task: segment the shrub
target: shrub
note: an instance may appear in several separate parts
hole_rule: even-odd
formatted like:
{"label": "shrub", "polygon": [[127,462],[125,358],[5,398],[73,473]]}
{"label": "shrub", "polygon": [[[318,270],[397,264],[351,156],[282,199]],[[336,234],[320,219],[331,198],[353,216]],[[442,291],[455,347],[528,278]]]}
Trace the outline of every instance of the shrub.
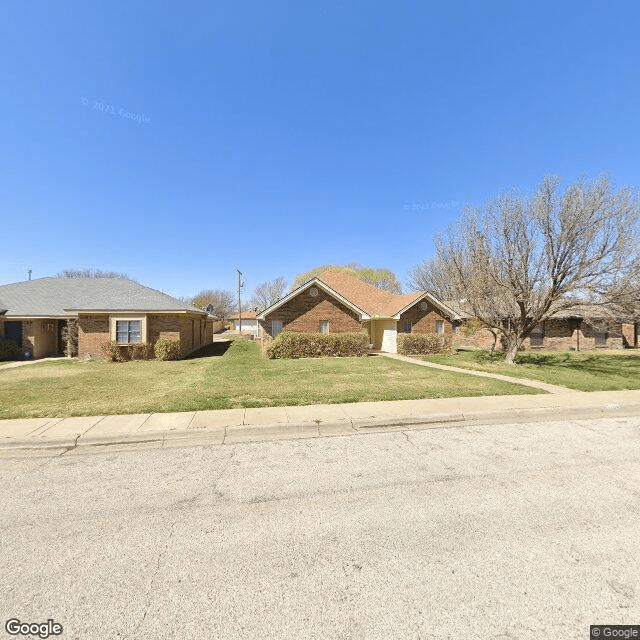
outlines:
{"label": "shrub", "polygon": [[124,362],[134,360],[148,359],[152,356],[153,347],[149,344],[143,344],[121,345],[114,341],[100,344],[100,348],[101,356],[109,362]]}
{"label": "shrub", "polygon": [[107,343],[100,343],[100,350],[101,356],[105,359],[110,362],[122,362],[127,361],[120,346],[114,341],[110,341]]}
{"label": "shrub", "polygon": [[365,334],[357,333],[341,333],[317,334],[282,332],[270,343],[266,350],[267,357],[272,358],[332,357],[359,357],[367,355],[369,351],[369,340]]}
{"label": "shrub", "polygon": [[399,354],[406,355],[420,355],[444,353],[450,351],[450,346],[449,341],[440,335],[434,334],[399,334],[397,340],[397,350]]}
{"label": "shrub", "polygon": [[21,350],[18,344],[10,339],[0,338],[0,361],[6,361],[21,360]]}
{"label": "shrub", "polygon": [[179,339],[161,338],[156,341],[154,348],[155,356],[157,360],[164,361],[176,360],[180,358],[181,354],[181,345]]}

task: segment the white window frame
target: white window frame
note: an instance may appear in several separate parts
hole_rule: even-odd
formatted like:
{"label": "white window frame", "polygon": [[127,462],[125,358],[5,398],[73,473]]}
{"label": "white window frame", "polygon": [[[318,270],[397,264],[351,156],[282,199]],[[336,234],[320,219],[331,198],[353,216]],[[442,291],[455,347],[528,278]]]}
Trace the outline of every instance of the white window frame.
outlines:
{"label": "white window frame", "polygon": [[[403,322],[403,332],[406,333],[412,333],[413,324],[411,320],[406,318]],[[408,325],[408,329],[407,331],[407,327]]]}
{"label": "white window frame", "polygon": [[609,336],[607,331],[597,330],[597,328],[594,332],[594,346],[598,348],[606,348],[608,345],[608,340]]}
{"label": "white window frame", "polygon": [[[272,320],[271,323],[271,335],[274,339],[283,329],[283,324],[281,320]],[[276,325],[279,325],[279,327],[276,331]]]}
{"label": "white window frame", "polygon": [[319,321],[319,332],[322,333],[329,333],[330,331],[330,324],[329,320],[323,320]]}
{"label": "white window frame", "polygon": [[[147,319],[146,315],[129,315],[121,314],[123,315],[110,316],[110,340],[116,342],[120,345],[139,344],[147,344]],[[117,323],[124,321],[130,322],[133,321],[140,321],[140,342],[118,342]]]}
{"label": "white window frame", "polygon": [[445,329],[444,320],[436,320],[435,325],[436,334],[439,335],[443,336],[445,332]]}
{"label": "white window frame", "polygon": [[[544,346],[544,341],[545,335],[543,327],[535,327],[533,331],[531,332],[530,337],[530,346],[533,348],[539,348]],[[533,343],[535,339],[535,344]]]}

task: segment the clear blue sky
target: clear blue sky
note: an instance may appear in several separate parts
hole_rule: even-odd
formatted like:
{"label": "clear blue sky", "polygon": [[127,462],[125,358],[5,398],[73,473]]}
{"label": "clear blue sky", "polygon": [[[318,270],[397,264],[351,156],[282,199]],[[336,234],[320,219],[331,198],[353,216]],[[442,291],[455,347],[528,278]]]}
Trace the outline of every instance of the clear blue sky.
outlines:
{"label": "clear blue sky", "polygon": [[0,284],[26,279],[29,267],[37,278],[74,266],[126,271],[144,284],[181,296],[206,288],[235,288],[235,267],[244,271],[248,294],[256,282],[299,273],[323,263],[357,262],[393,269],[402,280],[409,268],[432,254],[432,235],[455,217],[462,203],[480,203],[507,187],[530,191],[544,174],[553,173],[569,180],[607,170],[616,184],[637,186],[640,143],[640,5],[636,2],[439,2],[348,0],[334,6],[326,0],[221,0],[217,2],[89,2],[12,0],[0,3]]}

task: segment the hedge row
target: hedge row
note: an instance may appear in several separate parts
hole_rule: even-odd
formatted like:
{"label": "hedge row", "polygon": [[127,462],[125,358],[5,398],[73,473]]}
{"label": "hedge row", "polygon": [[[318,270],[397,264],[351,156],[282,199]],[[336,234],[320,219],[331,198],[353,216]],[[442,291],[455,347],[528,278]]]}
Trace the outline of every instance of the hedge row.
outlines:
{"label": "hedge row", "polygon": [[436,354],[445,352],[449,350],[450,346],[448,342],[443,336],[435,334],[406,334],[402,333],[397,336],[397,353],[404,355],[417,355]]}
{"label": "hedge row", "polygon": [[272,342],[266,350],[267,357],[272,358],[331,357],[345,357],[364,356],[369,353],[369,338],[363,333],[340,333],[318,334],[281,332]]}
{"label": "hedge row", "polygon": [[124,362],[134,360],[147,360],[153,358],[160,361],[177,360],[181,357],[181,348],[180,339],[160,338],[153,344],[143,344],[121,345],[115,341],[111,341],[100,345],[101,356],[109,362]]}
{"label": "hedge row", "polygon": [[101,356],[109,362],[124,362],[134,360],[144,360],[152,358],[153,349],[153,345],[145,344],[121,345],[114,341],[100,344],[100,348]]}

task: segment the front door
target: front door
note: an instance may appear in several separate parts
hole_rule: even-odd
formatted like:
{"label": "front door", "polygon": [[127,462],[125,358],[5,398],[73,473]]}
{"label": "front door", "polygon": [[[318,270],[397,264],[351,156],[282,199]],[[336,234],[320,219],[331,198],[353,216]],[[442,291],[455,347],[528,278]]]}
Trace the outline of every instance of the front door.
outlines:
{"label": "front door", "polygon": [[397,353],[397,331],[396,327],[384,327],[381,347],[380,351],[391,353]]}
{"label": "front door", "polygon": [[374,345],[374,350],[392,353],[397,353],[397,321],[389,319],[375,319],[371,321],[372,339],[371,341]]}

